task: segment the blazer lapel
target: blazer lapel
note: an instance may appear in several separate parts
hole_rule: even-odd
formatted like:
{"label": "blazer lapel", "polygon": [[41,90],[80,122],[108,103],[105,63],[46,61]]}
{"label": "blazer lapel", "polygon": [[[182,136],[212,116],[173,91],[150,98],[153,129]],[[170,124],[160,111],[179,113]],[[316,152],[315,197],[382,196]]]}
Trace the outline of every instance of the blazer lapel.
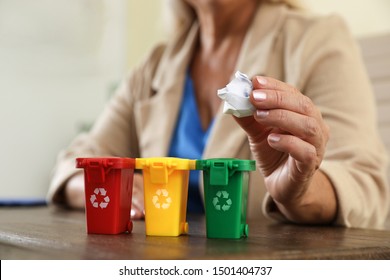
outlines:
{"label": "blazer lapel", "polygon": [[138,102],[135,106],[135,113],[137,117],[137,124],[140,129],[138,132],[141,157],[158,157],[167,155],[177,117],[180,107],[185,77],[186,69],[189,65],[198,32],[198,25],[194,24],[184,33],[177,39],[175,44],[171,44],[165,51],[159,63],[152,81],[152,89],[153,95],[150,97]]}

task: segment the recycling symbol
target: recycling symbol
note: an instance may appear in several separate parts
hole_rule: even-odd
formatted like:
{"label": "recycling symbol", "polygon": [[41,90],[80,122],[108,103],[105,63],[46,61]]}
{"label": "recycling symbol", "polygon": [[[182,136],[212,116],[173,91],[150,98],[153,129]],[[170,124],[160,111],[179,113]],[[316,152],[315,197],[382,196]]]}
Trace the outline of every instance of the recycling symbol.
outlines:
{"label": "recycling symbol", "polygon": [[[213,203],[214,207],[217,211],[223,210],[224,211],[228,211],[230,208],[232,204],[232,200],[229,197],[229,193],[226,191],[218,191],[213,199]],[[225,201],[223,205],[221,207],[221,201]]]}
{"label": "recycling symbol", "polygon": [[165,189],[158,189],[152,199],[152,201],[155,207],[159,209],[161,209],[159,208],[165,209],[169,208],[170,204],[171,204],[172,200],[169,196],[168,191]]}
{"label": "recycling symbol", "polygon": [[[98,208],[99,206],[102,210],[103,209],[107,207],[110,200],[109,196],[107,195],[107,191],[103,188],[95,188],[94,192],[95,193],[90,196],[90,201],[93,207]],[[98,199],[98,196],[104,198],[102,199]],[[100,204],[99,202],[100,200]]]}

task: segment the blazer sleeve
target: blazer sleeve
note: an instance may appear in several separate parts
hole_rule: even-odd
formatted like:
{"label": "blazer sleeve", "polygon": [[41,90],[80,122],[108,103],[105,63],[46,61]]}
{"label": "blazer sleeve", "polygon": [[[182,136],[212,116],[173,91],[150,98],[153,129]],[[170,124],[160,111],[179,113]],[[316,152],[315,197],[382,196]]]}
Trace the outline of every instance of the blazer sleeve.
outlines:
{"label": "blazer sleeve", "polygon": [[[361,56],[359,47],[343,21],[337,16],[329,16],[306,23],[304,29],[296,38],[287,40],[286,63],[286,81],[297,86],[300,91],[311,99],[321,111],[324,121],[330,126],[330,137],[324,158],[320,168],[329,178],[335,189],[338,202],[338,210],[335,224],[350,227],[369,227],[378,228],[382,227],[387,216],[389,204],[389,188],[386,174],[388,158],[377,127],[375,98]],[[263,206],[268,215],[275,217],[275,213],[270,213],[270,209],[274,209],[268,195]],[[297,34],[300,24],[295,21],[287,31],[291,34]]]}
{"label": "blazer sleeve", "polygon": [[127,77],[122,82],[115,94],[108,103],[102,113],[97,119],[89,132],[78,135],[70,144],[67,148],[61,151],[57,157],[56,163],[52,171],[52,176],[47,196],[48,203],[60,204],[64,204],[64,195],[63,191],[67,181],[78,172],[84,172],[75,168],[75,159],[78,157],[102,157],[106,156],[135,157],[139,157],[139,152],[138,141],[135,126],[135,121],[133,112],[134,102],[145,94],[145,89],[151,89],[151,82],[153,74],[163,51],[163,46],[159,45],[154,48],[140,65],[131,71]]}

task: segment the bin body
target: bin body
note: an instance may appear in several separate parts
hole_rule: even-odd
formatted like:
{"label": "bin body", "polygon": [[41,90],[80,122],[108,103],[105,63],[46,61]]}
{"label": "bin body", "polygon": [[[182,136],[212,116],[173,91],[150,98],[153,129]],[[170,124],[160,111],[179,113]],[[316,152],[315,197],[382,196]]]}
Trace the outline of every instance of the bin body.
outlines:
{"label": "bin body", "polygon": [[250,160],[228,159],[207,159],[205,160],[199,160],[195,163],[197,169],[203,170],[204,193],[206,220],[206,230],[208,238],[224,238],[237,239],[248,236],[249,230],[246,220],[248,192],[249,176],[249,171],[255,170],[255,161]]}
{"label": "bin body", "polygon": [[131,158],[122,158],[109,157],[105,158],[76,158],[76,168],[84,168],[85,186],[85,197],[86,213],[87,233],[102,234],[117,234],[132,230],[132,223],[130,219],[130,215],[132,199],[133,176],[134,174],[135,160]]}
{"label": "bin body", "polygon": [[166,157],[158,158],[136,158],[136,169],[143,169],[144,189],[145,223],[145,229],[146,235],[153,236],[177,236],[188,233],[188,224],[186,221],[187,200],[188,196],[189,170],[196,168],[194,160]]}

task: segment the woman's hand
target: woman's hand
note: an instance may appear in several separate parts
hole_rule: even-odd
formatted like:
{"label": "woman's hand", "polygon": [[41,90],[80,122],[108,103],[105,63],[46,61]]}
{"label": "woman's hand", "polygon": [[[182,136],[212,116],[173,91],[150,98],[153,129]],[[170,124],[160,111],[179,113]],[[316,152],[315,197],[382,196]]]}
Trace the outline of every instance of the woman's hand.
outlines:
{"label": "woman's hand", "polygon": [[131,218],[134,219],[140,219],[144,218],[145,213],[144,208],[144,194],[143,179],[143,175],[138,173],[134,173],[133,184],[132,204],[131,213]]}
{"label": "woman's hand", "polygon": [[70,207],[76,209],[84,209],[85,205],[84,183],[84,174],[80,172],[75,175],[68,180],[65,186],[65,191],[64,189],[66,204]]}
{"label": "woman's hand", "polygon": [[318,169],[323,159],[329,136],[329,128],[324,122],[320,112],[309,98],[300,93],[296,88],[275,79],[263,77],[255,77],[252,81],[254,89],[250,97],[251,102],[256,109],[253,116],[245,118],[236,118],[237,122],[247,133],[251,150],[264,177],[266,188],[281,212],[289,219],[296,222],[313,223],[329,222],[334,219],[337,205],[333,188],[327,177]]}

